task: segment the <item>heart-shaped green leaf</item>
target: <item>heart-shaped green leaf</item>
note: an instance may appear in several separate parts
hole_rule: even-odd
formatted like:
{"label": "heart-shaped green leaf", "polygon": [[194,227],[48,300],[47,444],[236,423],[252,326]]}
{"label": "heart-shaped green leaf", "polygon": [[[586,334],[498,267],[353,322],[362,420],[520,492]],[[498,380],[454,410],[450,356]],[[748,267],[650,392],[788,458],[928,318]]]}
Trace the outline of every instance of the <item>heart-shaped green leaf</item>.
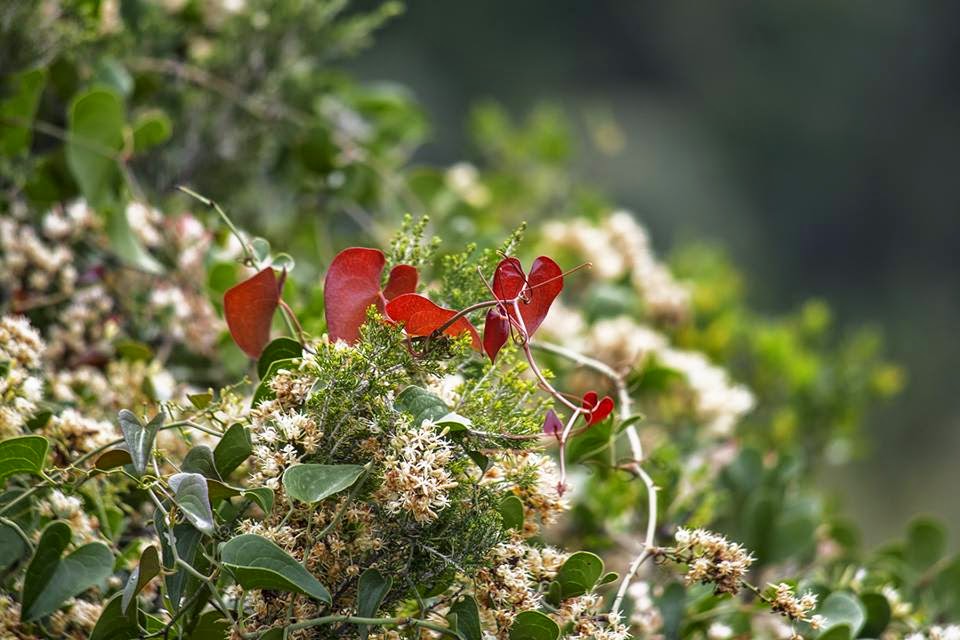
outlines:
{"label": "heart-shaped green leaf", "polygon": [[198,530],[207,535],[213,535],[215,528],[215,524],[208,494],[206,477],[198,473],[179,473],[169,477],[169,484],[174,492],[174,499],[183,512],[188,521]]}
{"label": "heart-shaped green leaf", "polygon": [[519,531],[523,531],[524,519],[524,511],[522,502],[517,496],[509,495],[502,499],[498,508],[500,515],[501,515],[504,529],[515,529]]}
{"label": "heart-shaped green leaf", "polygon": [[425,420],[435,421],[449,414],[450,410],[440,398],[422,388],[412,385],[403,389],[397,396],[394,403],[396,409],[412,416],[414,425],[419,425]]}
{"label": "heart-shaped green leaf", "polygon": [[68,137],[65,151],[67,164],[83,194],[89,202],[95,206],[101,204],[112,186],[118,173],[116,156],[120,151],[124,143],[123,130],[125,119],[123,103],[115,92],[106,88],[97,88],[76,96],[70,106],[68,117]]}
{"label": "heart-shaped green leaf", "polygon": [[5,439],[0,443],[0,482],[12,475],[23,473],[39,475],[44,467],[48,448],[48,442],[44,437],[33,435]]}
{"label": "heart-shaped green leaf", "polygon": [[146,470],[151,457],[156,434],[164,422],[164,413],[159,413],[145,425],[141,421],[133,412],[125,409],[119,412],[118,419],[123,436],[133,464],[136,475],[141,476]]}
{"label": "heart-shaped green leaf", "polygon": [[840,590],[832,593],[826,598],[816,612],[826,617],[827,621],[825,628],[819,637],[823,637],[836,627],[845,626],[849,629],[850,637],[856,637],[866,620],[866,609],[855,595]]}
{"label": "heart-shaped green leaf", "polygon": [[[360,577],[358,583],[357,606],[357,616],[365,618],[374,617],[380,605],[392,586],[392,579],[384,577],[377,569],[370,567]],[[369,625],[358,625],[361,639],[366,640],[370,629]]]}
{"label": "heart-shaped green leaf", "polygon": [[113,595],[101,614],[88,640],[126,640],[141,637],[138,622],[139,607],[134,606],[128,612],[123,602],[126,593]]}
{"label": "heart-shaped green leaf", "polygon": [[27,545],[14,528],[4,524],[0,524],[0,572],[5,570],[17,562],[24,556],[28,549]]}
{"label": "heart-shaped green leaf", "polygon": [[297,341],[288,337],[279,337],[270,342],[263,350],[257,362],[257,366],[258,376],[261,378],[265,377],[270,366],[274,361],[299,358],[303,357],[303,346]]}
{"label": "heart-shaped green leaf", "polygon": [[603,574],[604,563],[596,554],[580,551],[573,554],[567,559],[558,572],[556,580],[561,585],[561,598],[565,599],[581,595],[591,590]]}
{"label": "heart-shaped green leaf", "polygon": [[22,620],[31,621],[52,613],[66,600],[103,581],[111,575],[113,566],[113,556],[108,547],[101,542],[94,542],[81,546],[65,557],[61,557],[70,543],[72,534],[69,526],[60,520],[51,523],[44,529],[33,557],[27,569],[22,590]]}
{"label": "heart-shaped green leaf", "polygon": [[207,482],[208,494],[211,504],[215,504],[217,501],[236,496],[240,496],[250,499],[259,505],[265,513],[269,513],[272,509],[274,501],[274,494],[272,490],[266,487],[262,487],[253,489],[245,489],[229,485],[219,481],[207,478]]}
{"label": "heart-shaped green leaf", "polygon": [[473,597],[465,596],[451,605],[450,609],[450,613],[456,615],[456,630],[467,640],[482,640],[482,629],[479,616],[478,606]]}
{"label": "heart-shaped green leaf", "polygon": [[252,443],[247,429],[241,423],[235,423],[228,428],[214,450],[214,458],[217,470],[221,478],[225,478],[234,470],[247,459],[252,452]]}
{"label": "heart-shaped green leaf", "polygon": [[549,617],[537,611],[525,611],[518,614],[510,628],[509,635],[510,640],[557,640],[560,632],[559,626]]}
{"label": "heart-shaped green leaf", "polygon": [[222,564],[230,569],[238,584],[245,588],[271,589],[304,594],[322,602],[331,603],[330,594],[322,584],[300,564],[274,543],[254,534],[244,534],[234,538],[223,544],[220,551]]}
{"label": "heart-shaped green leaf", "polygon": [[284,472],[282,480],[288,495],[303,502],[310,503],[319,502],[330,496],[351,486],[364,471],[364,467],[360,465],[333,465],[311,464],[297,464],[290,467]]}
{"label": "heart-shaped green leaf", "polygon": [[97,458],[94,465],[97,470],[106,471],[132,463],[132,459],[128,451],[122,448],[117,448],[106,451]]}
{"label": "heart-shaped green leaf", "polygon": [[206,477],[218,480],[222,479],[216,467],[214,456],[214,452],[207,445],[198,445],[191,448],[185,457],[181,465],[181,470],[185,472],[196,473],[200,474]]}
{"label": "heart-shaped green leaf", "polygon": [[[179,609],[182,596],[188,591],[191,581],[196,581],[195,577],[191,575],[183,568],[174,566],[174,557],[169,545],[169,531],[164,519],[163,513],[158,511],[155,522],[161,546],[163,566],[167,568],[176,570],[171,574],[166,576],[165,580],[169,598],[175,611]],[[173,532],[178,556],[188,564],[194,566],[199,545],[203,535],[189,523],[180,523],[173,528]]]}
{"label": "heart-shaped green leaf", "polygon": [[132,572],[128,579],[122,594],[121,613],[126,613],[130,603],[134,601],[136,596],[160,571],[160,561],[158,552],[156,547],[151,545],[145,548],[141,554],[139,564]]}
{"label": "heart-shaped green leaf", "polygon": [[0,88],[0,95],[6,96],[0,102],[0,154],[8,156],[18,155],[29,149],[32,136],[32,127],[41,94],[46,83],[47,72],[43,67],[7,76]]}

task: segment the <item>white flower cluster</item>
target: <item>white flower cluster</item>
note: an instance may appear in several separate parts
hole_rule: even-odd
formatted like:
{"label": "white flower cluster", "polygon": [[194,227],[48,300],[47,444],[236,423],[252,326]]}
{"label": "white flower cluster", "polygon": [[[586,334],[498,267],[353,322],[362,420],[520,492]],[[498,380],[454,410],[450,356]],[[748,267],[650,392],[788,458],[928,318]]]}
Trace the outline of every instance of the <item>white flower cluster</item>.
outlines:
{"label": "white flower cluster", "polygon": [[96,285],[76,291],[66,308],[59,313],[58,322],[48,329],[49,345],[46,356],[52,360],[65,360],[74,355],[82,360],[89,354],[96,353],[107,354],[112,350],[111,342],[116,336],[119,330],[116,320],[111,317],[114,307],[112,298],[102,286]]}
{"label": "white flower cluster", "polygon": [[593,264],[593,270],[597,278],[612,280],[629,275],[631,282],[643,301],[646,310],[652,319],[673,321],[687,317],[690,310],[690,292],[684,285],[676,281],[666,265],[658,261],[652,250],[647,232],[628,211],[616,211],[606,218],[600,227],[586,220],[578,219],[568,222],[554,221],[544,227],[544,237],[553,244],[574,249]]}
{"label": "white flower cluster", "polygon": [[657,352],[657,358],[660,364],[681,374],[694,393],[697,413],[703,419],[707,421],[708,427],[717,436],[729,436],[741,417],[753,409],[755,402],[754,396],[747,387],[733,383],[726,370],[712,364],[703,353],[668,348]]}
{"label": "white flower cluster", "polygon": [[119,437],[119,432],[112,422],[105,420],[97,420],[83,415],[74,409],[66,408],[58,415],[52,416],[44,429],[44,434],[63,444],[71,453],[87,453],[105,445]]}
{"label": "white flower cluster", "polygon": [[556,464],[550,456],[532,451],[508,451],[502,453],[484,475],[483,481],[501,483],[521,499],[524,507],[524,535],[528,537],[538,534],[541,525],[553,524],[569,507],[568,499],[558,493],[559,475]]}
{"label": "white flower cluster", "polygon": [[0,438],[18,435],[21,428],[26,421],[35,411],[42,396],[43,381],[36,373],[41,364],[41,355],[45,348],[42,340],[39,334],[23,316],[0,316]]}
{"label": "white flower cluster", "polygon": [[791,586],[785,583],[773,585],[775,591],[771,601],[771,609],[792,621],[805,621],[809,623],[812,629],[817,630],[821,629],[826,625],[827,621],[823,615],[811,615],[817,604],[817,595],[811,592],[797,596]]}
{"label": "white flower cluster", "polygon": [[444,437],[447,430],[440,430],[430,420],[424,420],[418,427],[408,426],[399,428],[390,440],[387,452],[383,460],[383,483],[376,496],[383,502],[388,512],[396,514],[402,512],[410,514],[416,522],[423,523],[433,521],[438,517],[438,513],[450,504],[448,492],[458,485],[447,467],[453,459],[453,447]]}
{"label": "white flower cluster", "polygon": [[38,510],[41,516],[59,519],[67,521],[71,528],[75,542],[80,543],[93,541],[98,539],[97,533],[99,528],[99,523],[96,518],[87,514],[83,508],[83,502],[79,497],[66,495],[58,490],[53,490],[38,504]]}
{"label": "white flower cluster", "polygon": [[728,541],[724,536],[702,529],[689,529],[679,528],[675,534],[676,553],[689,565],[685,580],[688,585],[697,583],[712,584],[716,593],[737,594],[741,587],[741,582],[755,559],[741,545]]}
{"label": "white flower cluster", "polygon": [[63,224],[49,223],[52,244],[47,244],[29,224],[24,224],[12,217],[0,218],[0,281],[13,287],[15,299],[28,300],[48,293],[52,290],[69,295],[74,289],[78,277],[74,264],[74,253],[61,239],[61,235],[70,233],[69,218],[58,216],[49,220],[62,220]]}
{"label": "white flower cluster", "polygon": [[567,558],[565,554],[551,547],[538,548],[528,545],[520,536],[516,535],[492,548],[488,554],[486,566],[480,569],[475,577],[475,592],[486,627],[499,629],[498,637],[506,637],[506,632],[519,612],[538,609],[543,598],[539,583],[552,580]]}
{"label": "white flower cluster", "polygon": [[695,413],[714,434],[721,437],[730,435],[737,422],[755,406],[755,398],[748,388],[733,381],[726,370],[711,363],[705,355],[699,352],[677,349],[670,346],[666,336],[625,316],[603,320],[594,324],[586,338],[585,352],[619,369],[628,371],[648,359],[654,359],[661,365],[678,373],[685,381],[692,393]]}
{"label": "white flower cluster", "polygon": [[960,640],[960,625],[950,625],[946,626],[934,626],[923,632],[916,632],[906,636],[905,640]]}

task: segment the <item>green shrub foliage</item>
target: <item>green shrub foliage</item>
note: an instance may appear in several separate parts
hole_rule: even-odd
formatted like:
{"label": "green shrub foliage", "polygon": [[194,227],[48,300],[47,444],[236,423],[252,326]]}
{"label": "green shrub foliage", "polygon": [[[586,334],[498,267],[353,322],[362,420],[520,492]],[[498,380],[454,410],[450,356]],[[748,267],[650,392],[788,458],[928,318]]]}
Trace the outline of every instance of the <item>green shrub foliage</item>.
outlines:
{"label": "green shrub foliage", "polygon": [[570,173],[572,146],[561,113],[544,106],[517,122],[496,105],[482,105],[469,118],[479,158],[447,167],[411,165],[427,122],[402,87],[360,85],[335,66],[401,8],[392,1],[361,11],[339,0],[9,2],[0,8],[0,478],[0,636],[18,638],[146,638],[221,639],[453,637],[463,640],[589,638],[956,638],[960,613],[960,567],[937,520],[915,519],[900,540],[869,553],[860,547],[857,531],[811,480],[819,467],[848,459],[862,449],[862,425],[876,401],[898,393],[904,378],[872,333],[841,334],[818,300],[778,318],[757,313],[744,304],[744,280],[717,249],[690,245],[661,260],[641,223]]}

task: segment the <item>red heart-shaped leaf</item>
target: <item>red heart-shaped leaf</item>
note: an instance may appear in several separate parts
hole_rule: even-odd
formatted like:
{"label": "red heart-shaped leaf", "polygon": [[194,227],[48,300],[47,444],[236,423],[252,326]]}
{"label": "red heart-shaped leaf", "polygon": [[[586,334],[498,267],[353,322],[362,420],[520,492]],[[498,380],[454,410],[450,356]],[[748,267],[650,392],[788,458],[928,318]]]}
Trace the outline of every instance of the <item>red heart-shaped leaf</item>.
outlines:
{"label": "red heart-shaped leaf", "polygon": [[511,300],[517,296],[521,291],[526,283],[526,277],[523,271],[520,261],[514,257],[503,258],[498,265],[494,273],[492,285],[492,289],[495,296],[500,300]]}
{"label": "red heart-shaped leaf", "polygon": [[510,334],[510,323],[508,317],[498,305],[490,309],[486,316],[483,334],[483,344],[484,350],[493,363],[499,351],[506,342]]}
{"label": "red heart-shaped leaf", "polygon": [[543,426],[543,433],[556,437],[558,440],[562,434],[564,427],[563,423],[551,408],[546,414]]}
{"label": "red heart-shaped leaf", "polygon": [[610,396],[606,396],[598,401],[598,394],[593,391],[585,393],[582,399],[582,408],[586,410],[585,418],[589,427],[602,421],[611,414],[614,408],[614,402]]}
{"label": "red heart-shaped leaf", "polygon": [[563,289],[563,272],[557,263],[547,256],[540,256],[533,263],[527,279],[528,289],[528,301],[520,301],[520,311],[528,336],[532,336],[542,323],[546,316],[553,301]]}
{"label": "red heart-shaped leaf", "polygon": [[279,279],[272,268],[268,267],[246,280],[229,289],[224,296],[224,315],[230,332],[236,344],[251,358],[257,358],[269,341],[272,318],[279,304],[285,273]]}
{"label": "red heart-shaped leaf", "polygon": [[[410,293],[401,295],[387,303],[386,310],[388,317],[394,321],[402,323],[407,334],[411,336],[427,336],[431,334],[456,315],[456,311],[440,307],[424,296],[417,294]],[[480,350],[480,340],[476,330],[465,317],[461,317],[450,326],[445,329],[443,333],[450,336],[457,336],[465,332],[470,333],[473,349]]]}
{"label": "red heart-shaped leaf", "polygon": [[372,305],[383,308],[380,286],[381,275],[385,264],[385,256],[380,250],[354,247],[343,250],[332,261],[325,277],[324,286],[324,300],[328,331],[331,340],[343,340],[352,344],[358,339],[360,328],[366,320],[367,309]]}
{"label": "red heart-shaped leaf", "polygon": [[414,266],[403,264],[394,266],[390,273],[386,286],[383,291],[384,298],[388,301],[393,299],[403,294],[415,292],[418,282],[418,272]]}

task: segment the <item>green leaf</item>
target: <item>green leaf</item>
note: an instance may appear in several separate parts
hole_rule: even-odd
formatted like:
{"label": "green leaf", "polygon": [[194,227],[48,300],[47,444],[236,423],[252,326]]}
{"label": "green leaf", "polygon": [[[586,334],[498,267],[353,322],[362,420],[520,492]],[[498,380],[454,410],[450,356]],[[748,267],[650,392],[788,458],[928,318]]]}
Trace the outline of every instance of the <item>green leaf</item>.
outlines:
{"label": "green leaf", "polygon": [[25,473],[40,475],[44,467],[48,449],[48,442],[44,437],[35,435],[28,435],[0,441],[0,482],[4,481],[7,477],[18,474]]}
{"label": "green leaf", "polygon": [[145,471],[150,460],[156,435],[164,420],[163,412],[159,413],[145,426],[133,412],[123,409],[118,413],[118,421],[137,476],[141,476]]}
{"label": "green leaf", "polygon": [[866,611],[866,621],[860,634],[861,637],[878,638],[885,630],[891,619],[892,613],[890,605],[886,597],[880,593],[869,592],[860,594],[860,599]]}
{"label": "green leaf", "polygon": [[270,342],[264,349],[257,362],[257,367],[258,375],[261,379],[265,377],[272,363],[279,360],[297,359],[302,357],[303,353],[303,346],[297,341],[288,337],[279,337]]}
{"label": "green leaf", "polygon": [[[230,626],[230,622],[223,618],[221,612],[213,610],[203,613],[200,617],[197,624],[187,637],[188,640],[225,640]],[[266,637],[261,635],[261,640]]]}
{"label": "green leaf", "polygon": [[306,503],[316,503],[353,485],[363,472],[365,467],[358,465],[295,464],[285,470],[282,479],[283,484],[289,496]]}
{"label": "green leaf", "polygon": [[[170,549],[168,530],[162,512],[158,511],[155,519],[158,535],[161,545],[163,565],[169,569],[175,569],[174,573],[166,576],[165,580],[169,598],[175,611],[179,609],[182,596],[186,593],[191,583],[196,581],[195,577],[191,575],[183,568],[174,566],[174,557]],[[173,532],[178,556],[188,564],[194,566],[199,544],[203,535],[189,523],[180,523],[173,528]]]}
{"label": "green leaf", "polygon": [[841,624],[826,631],[817,637],[821,640],[852,640],[853,636],[848,625],[844,624]]}
{"label": "green leaf", "polygon": [[0,572],[4,571],[13,565],[25,555],[28,549],[26,544],[14,528],[4,524],[0,524]]}
{"label": "green leaf", "polygon": [[125,208],[118,208],[114,206],[107,206],[102,208],[106,219],[106,230],[112,252],[124,262],[143,271],[154,274],[162,274],[164,270],[162,265],[144,248],[131,229]]}
{"label": "green leaf", "polygon": [[131,602],[135,601],[135,597],[153,578],[159,574],[161,569],[159,555],[156,547],[151,545],[147,547],[142,551],[138,565],[131,573],[122,593],[121,612],[126,613]]}
{"label": "green leaf", "polygon": [[217,470],[213,452],[207,445],[198,445],[193,447],[189,450],[182,463],[181,468],[183,472],[197,473],[209,478],[220,480],[222,479]]}
{"label": "green leaf", "polygon": [[93,81],[113,89],[120,95],[124,97],[129,97],[133,90],[134,86],[134,81],[130,74],[120,61],[110,56],[101,59],[95,66],[93,76]]}
{"label": "green leaf", "polygon": [[946,613],[948,617],[956,619],[960,618],[960,555],[954,557],[948,565],[944,567],[937,573],[933,583],[933,592],[939,605]]}
{"label": "green leaf", "polygon": [[213,535],[216,528],[208,494],[206,477],[198,473],[177,473],[170,477],[168,482],[174,492],[174,499],[183,512],[187,520],[197,529],[207,535]]}
{"label": "green leaf", "polygon": [[5,83],[7,90],[3,92],[8,97],[0,101],[0,155],[15,156],[28,151],[31,143],[33,123],[41,95],[46,82],[46,70],[41,68],[28,71],[8,77]]}
{"label": "green leaf", "polygon": [[945,527],[939,522],[930,518],[917,518],[911,522],[908,528],[907,539],[905,550],[905,558],[907,562],[914,570],[921,572],[935,563],[944,555],[947,545],[947,533]]}
{"label": "green leaf", "polygon": [[450,413],[449,409],[440,398],[422,388],[412,385],[403,389],[397,396],[394,402],[394,406],[397,410],[413,416],[413,425],[419,425],[425,420],[437,421]]}
{"label": "green leaf", "polygon": [[204,393],[188,394],[187,398],[196,409],[201,410],[206,409],[211,403],[213,399],[213,395],[209,392],[202,392]]}
{"label": "green leaf", "polygon": [[94,542],[81,546],[64,558],[60,558],[70,543],[72,535],[70,527],[62,521],[51,522],[44,530],[25,575],[21,600],[23,621],[32,621],[56,611],[64,601],[107,579],[112,573],[113,557],[108,547],[101,542]]}
{"label": "green leaf", "polygon": [[133,126],[133,135],[134,149],[136,153],[144,152],[167,141],[172,133],[172,124],[170,118],[161,110],[149,110],[139,115]]}
{"label": "green leaf", "polygon": [[137,361],[150,362],[154,357],[153,350],[147,345],[138,341],[125,339],[115,343],[114,347],[116,351],[123,359],[136,362]]}
{"label": "green leaf", "polygon": [[269,241],[261,237],[255,237],[250,241],[250,245],[258,264],[261,265],[267,263],[270,256],[271,248]]}
{"label": "green leaf", "polygon": [[504,530],[515,529],[522,532],[524,524],[524,511],[522,501],[516,496],[512,495],[508,495],[501,500],[498,510],[502,518]]}
{"label": "green leaf", "polygon": [[467,640],[482,640],[482,627],[480,621],[478,607],[476,602],[473,597],[465,596],[452,604],[449,612],[456,615],[456,622],[455,629]]}
{"label": "green leaf", "polygon": [[252,489],[245,489],[229,485],[217,480],[207,478],[208,495],[211,503],[230,497],[239,496],[250,499],[257,503],[265,513],[269,513],[272,509],[274,501],[274,493],[269,487],[263,487]]}
{"label": "green leaf", "polygon": [[[357,597],[357,613],[358,617],[370,618],[375,616],[380,605],[392,586],[392,578],[385,578],[377,569],[370,567],[359,577]],[[366,640],[370,629],[369,625],[358,625],[361,640]]]}
{"label": "green leaf", "polygon": [[866,621],[866,609],[855,595],[841,591],[830,593],[817,610],[817,613],[826,617],[827,621],[823,631],[818,637],[824,639],[826,633],[840,626],[847,626],[849,633],[849,637],[856,637]]}
{"label": "green leaf", "polygon": [[597,586],[602,586],[614,582],[619,579],[619,574],[616,572],[608,572],[601,578],[597,584]]}
{"label": "green leaf", "polygon": [[90,635],[88,640],[126,640],[141,637],[138,622],[139,607],[135,606],[128,612],[123,602],[126,593],[114,595],[108,602]]}
{"label": "green leaf", "polygon": [[517,615],[509,631],[509,640],[557,640],[560,633],[559,626],[549,617],[537,611],[524,611]]}
{"label": "green leaf", "polygon": [[252,452],[252,445],[249,433],[241,423],[235,423],[228,428],[214,450],[214,458],[216,467],[220,477],[225,478],[234,470],[247,459]]}
{"label": "green leaf", "polygon": [[221,562],[231,570],[238,584],[245,588],[272,589],[300,593],[329,604],[331,603],[330,594],[324,586],[300,564],[274,543],[254,534],[244,534],[227,541],[221,548]]}
{"label": "green leaf", "polygon": [[556,581],[561,585],[561,598],[565,599],[582,595],[592,589],[603,574],[604,568],[604,562],[596,555],[582,550],[571,555],[562,566],[557,574]]}
{"label": "green leaf", "polygon": [[290,370],[296,370],[299,365],[299,359],[293,358],[288,358],[273,361],[268,368],[266,373],[261,379],[256,389],[251,403],[251,407],[255,407],[265,400],[274,399],[275,395],[273,391],[269,386],[269,382],[281,369]]}
{"label": "green leaf", "polygon": [[447,428],[450,433],[456,433],[465,431],[472,426],[472,422],[468,419],[456,413],[448,413],[435,421],[435,423],[439,426]]}
{"label": "green leaf", "polygon": [[68,140],[66,144],[66,158],[67,164],[83,194],[92,206],[102,205],[109,193],[118,174],[116,158],[123,146],[124,108],[120,97],[112,90],[105,88],[97,88],[76,96],[70,106],[68,118]]}
{"label": "green leaf", "polygon": [[105,452],[98,457],[95,462],[94,467],[99,470],[106,471],[125,465],[132,464],[132,459],[127,449],[117,448],[111,449]]}

